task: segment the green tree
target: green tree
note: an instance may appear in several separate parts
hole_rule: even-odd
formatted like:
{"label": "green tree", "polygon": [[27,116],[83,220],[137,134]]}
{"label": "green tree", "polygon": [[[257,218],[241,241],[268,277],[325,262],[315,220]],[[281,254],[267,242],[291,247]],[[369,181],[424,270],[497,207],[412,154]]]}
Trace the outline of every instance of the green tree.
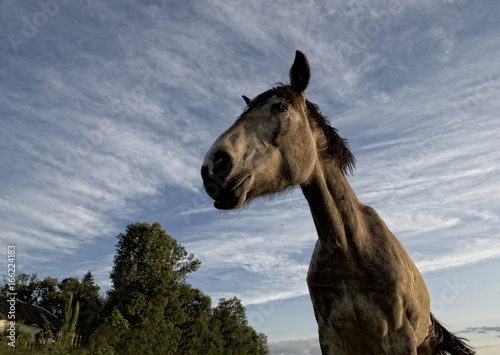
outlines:
{"label": "green tree", "polygon": [[64,293],[65,292],[73,292],[75,301],[81,302],[90,299],[99,297],[99,292],[100,288],[94,282],[94,278],[91,271],[88,271],[84,276],[81,281],[75,277],[71,277],[63,279],[58,285],[59,290]]}
{"label": "green tree", "polygon": [[119,311],[115,308],[111,313],[97,328],[92,334],[89,341],[92,350],[96,350],[95,353],[99,355],[103,354],[112,355],[116,353],[115,349],[120,348],[126,348],[126,345],[131,337],[132,336],[128,322]]}
{"label": "green tree", "polygon": [[72,292],[68,292],[68,293],[64,295],[64,310],[62,315],[60,318],[62,321],[61,325],[61,329],[65,332],[68,332],[70,327],[70,323],[72,318],[73,312],[73,294]]}
{"label": "green tree", "polygon": [[181,330],[181,338],[178,345],[177,354],[181,355],[194,355],[202,353],[207,355],[223,353],[224,347],[224,343],[222,335],[211,323],[211,299],[199,290],[188,285],[181,285],[178,310],[180,308],[185,315],[184,322],[178,325]]}
{"label": "green tree", "polygon": [[78,329],[85,334],[88,334],[97,324],[99,320],[99,315],[102,311],[103,307],[103,301],[99,295],[100,287],[96,285],[91,271],[88,271],[83,277],[81,281],[75,277],[64,278],[58,285],[58,289],[60,293],[59,298],[63,300],[66,294],[73,293],[73,305],[79,302],[79,315],[77,325]]}
{"label": "green tree", "polygon": [[[37,293],[40,280],[39,282],[36,273],[29,275],[25,273],[21,273],[15,277],[14,289],[17,294],[16,298],[21,301],[25,302],[36,303],[38,295]],[[1,293],[5,294],[11,291],[7,281],[4,279],[4,283],[1,289]]]}
{"label": "green tree", "polygon": [[[29,275],[25,273],[21,273],[16,277],[14,289],[17,294],[16,297],[18,300],[42,307],[59,317],[62,313],[60,295],[60,291],[57,286],[57,279],[48,277],[42,281],[39,280],[36,273]],[[1,287],[1,292],[4,293],[11,292],[8,284],[6,283]]]}
{"label": "green tree", "polygon": [[[73,320],[77,320],[76,327],[80,333],[88,334],[97,324],[99,316],[102,311],[104,302],[99,294],[100,287],[94,283],[94,279],[91,271],[88,271],[83,277],[81,281],[75,277],[66,278],[60,282],[55,278],[47,277],[42,281],[38,279],[37,274],[30,275],[23,273],[17,276],[14,288],[17,293],[17,299],[21,301],[27,302],[44,308],[58,317],[64,325],[65,322],[64,316],[70,313],[65,309],[69,307],[71,314],[80,314]],[[1,292],[5,294],[9,291],[9,286],[6,282],[1,288]],[[72,311],[78,303],[78,312]],[[70,293],[72,298],[69,305],[68,300]]]}
{"label": "green tree", "polygon": [[178,326],[187,320],[186,312],[182,312],[182,303],[179,299],[181,295],[181,287],[185,282],[186,275],[194,271],[199,267],[200,263],[161,228],[160,224],[135,223],[127,226],[126,233],[118,235],[117,250],[111,275],[113,286],[109,294],[109,301],[107,305],[108,315],[117,310],[126,319],[134,335],[126,344],[110,344],[121,353],[163,353],[167,354],[175,352],[182,336],[182,329]]}
{"label": "green tree", "polygon": [[200,262],[174,239],[165,233],[159,224],[135,223],[127,226],[126,233],[119,234],[111,277],[113,285],[110,291],[101,322],[93,333],[90,340],[92,349],[98,354],[185,354],[189,355],[206,354],[267,354],[267,339],[263,334],[259,334],[247,324],[244,309],[239,299],[222,300],[216,308],[212,310],[210,298],[186,282],[186,276],[198,269]]}
{"label": "green tree", "polygon": [[114,265],[111,275],[113,287],[109,295],[112,304],[127,311],[124,314],[134,317],[146,306],[148,299],[166,295],[179,282],[184,281],[187,274],[196,271],[200,265],[199,261],[194,259],[194,254],[188,255],[184,247],[179,244],[162,230],[160,224],[135,223],[128,226],[125,234],[118,235],[117,252],[114,259]]}
{"label": "green tree", "polygon": [[59,317],[63,314],[64,301],[61,297],[61,291],[58,287],[58,279],[50,277],[47,277],[42,281],[37,282],[36,291],[37,298],[36,305],[42,307]]}
{"label": "green tree", "polygon": [[249,326],[246,319],[245,310],[241,302],[238,298],[234,297],[228,300],[221,298],[217,307],[213,310],[212,317],[212,321],[222,335],[224,340],[225,354],[268,354],[269,350],[267,344],[267,338],[264,334],[256,332],[253,328]]}
{"label": "green tree", "polygon": [[72,292],[67,292],[62,294],[61,298],[64,299],[64,310],[62,315],[60,318],[62,322],[60,329],[61,342],[66,346],[71,347],[76,334],[80,306],[79,305],[79,301],[73,302],[74,297]]}

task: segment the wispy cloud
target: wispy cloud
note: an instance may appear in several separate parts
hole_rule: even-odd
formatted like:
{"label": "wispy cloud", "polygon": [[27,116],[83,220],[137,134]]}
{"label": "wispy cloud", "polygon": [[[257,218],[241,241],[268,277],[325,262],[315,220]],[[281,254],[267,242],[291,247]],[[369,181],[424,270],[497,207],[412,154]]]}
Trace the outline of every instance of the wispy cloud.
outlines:
{"label": "wispy cloud", "polygon": [[462,242],[457,243],[457,248],[450,252],[443,255],[427,257],[418,253],[414,254],[414,260],[419,269],[422,273],[459,267],[484,261],[495,258],[500,257],[500,241],[496,235],[496,238],[483,238],[470,241]]}
{"label": "wispy cloud", "polygon": [[307,95],[350,142],[358,167],[350,182],[361,201],[374,207],[401,241],[424,274],[467,266],[499,256],[498,233],[498,179],[500,155],[498,147],[500,74],[495,64],[499,56],[497,2],[463,3],[359,1],[263,2],[204,2],[195,0],[183,3],[156,1],[140,4],[133,2],[68,2],[49,15],[42,5],[8,1],[1,4],[0,55],[0,116],[1,182],[0,203],[3,233],[0,237],[0,249],[14,241],[22,251],[19,260],[26,272],[38,270],[80,277],[93,260],[96,280],[108,285],[115,236],[130,222],[157,220],[204,263],[192,280],[213,297],[238,295],[247,304],[289,298],[307,293],[305,278],[316,235],[307,204],[298,189],[274,200],[260,200],[239,212],[225,213],[216,212],[201,187],[200,164],[212,141],[240,114],[244,106],[240,95],[254,96],[280,81],[286,82],[295,49],[301,49],[310,59],[312,76]]}
{"label": "wispy cloud", "polygon": [[461,333],[482,333],[493,332],[500,333],[500,327],[496,326],[482,326],[480,327],[469,327],[461,331]]}
{"label": "wispy cloud", "polygon": [[[214,211],[208,212],[216,219],[200,228],[189,228],[189,234],[195,241],[186,243],[186,247],[196,255],[203,262],[201,270],[194,277],[202,289],[207,287],[222,275],[234,275],[225,281],[229,292],[237,291],[239,296],[246,304],[261,303],[266,301],[299,296],[307,293],[305,278],[316,235],[306,203],[297,191],[293,196],[265,203],[267,208],[263,210],[251,207],[232,215],[221,215]],[[219,291],[214,297],[228,297]],[[293,207],[284,209],[284,205]],[[242,273],[233,273],[240,269]]]}

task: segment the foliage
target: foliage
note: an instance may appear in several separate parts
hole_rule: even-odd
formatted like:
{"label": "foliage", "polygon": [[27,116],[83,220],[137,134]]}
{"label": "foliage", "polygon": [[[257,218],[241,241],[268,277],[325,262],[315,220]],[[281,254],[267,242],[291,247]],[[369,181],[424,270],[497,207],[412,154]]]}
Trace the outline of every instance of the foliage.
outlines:
{"label": "foliage", "polygon": [[58,338],[61,343],[68,347],[72,347],[76,334],[77,324],[79,313],[79,302],[78,300],[73,308],[73,292],[63,293],[64,303],[64,312],[61,317],[62,321]]}
{"label": "foliage", "polygon": [[[26,302],[43,308],[54,314],[61,319],[63,324],[69,325],[69,321],[66,322],[65,317],[69,314],[73,314],[75,306],[78,304],[78,315],[74,318],[77,322],[74,327],[83,333],[88,334],[95,326],[104,303],[99,294],[100,288],[95,282],[91,271],[88,271],[83,277],[81,281],[74,277],[66,278],[60,282],[55,278],[47,277],[43,280],[39,280],[36,274],[29,275],[22,273],[16,277],[14,289],[15,287],[17,294],[16,298],[20,301]],[[8,292],[9,285],[5,283],[0,290],[4,294]],[[71,302],[67,302],[71,294]]]}
{"label": "foliage", "polygon": [[128,226],[125,234],[118,235],[117,252],[114,259],[114,265],[111,275],[113,287],[109,294],[109,300],[106,311],[110,314],[118,312],[127,320],[133,334],[125,344],[118,342],[111,345],[122,353],[145,353],[149,352],[162,353],[170,353],[178,347],[182,334],[182,330],[178,325],[186,322],[187,314],[183,310],[183,303],[181,299],[181,291],[187,274],[194,271],[199,267],[200,263],[192,254],[188,255],[185,249],[165,232],[157,222],[151,225],[144,223],[136,223]]}
{"label": "foliage", "polygon": [[[19,301],[27,302],[31,301],[36,294],[39,286],[39,281],[36,274],[29,275],[25,273],[22,273],[16,276],[14,288],[17,294],[16,297]],[[1,289],[1,293],[5,294],[9,292],[9,284],[5,281]]]}
{"label": "foliage", "polygon": [[93,346],[104,353],[135,354],[139,353],[186,354],[268,354],[267,341],[264,335],[256,333],[247,323],[244,309],[239,299],[235,298],[228,301],[222,300],[217,308],[212,309],[210,298],[197,289],[186,283],[186,276],[199,268],[200,262],[173,238],[166,234],[159,224],[136,223],[127,226],[126,233],[118,235],[117,249],[111,276],[113,284],[105,311],[108,315],[93,334],[91,341]]}
{"label": "foliage", "polygon": [[178,345],[176,354],[198,354],[201,348],[204,354],[222,354],[224,345],[222,334],[218,332],[218,329],[214,328],[211,319],[211,299],[199,290],[188,285],[181,285],[179,301],[181,310],[186,316],[183,322],[178,325],[181,332],[181,338]]}
{"label": "foliage", "polygon": [[[235,297],[228,300],[220,299],[217,307],[213,308],[209,297],[187,283],[186,276],[199,268],[200,262],[181,245],[164,231],[159,224],[136,223],[128,225],[125,233],[119,234],[111,277],[112,287],[104,301],[99,295],[99,290],[90,271],[80,280],[74,277],[66,278],[60,282],[56,279],[48,277],[41,281],[35,275],[20,274],[17,280],[18,299],[43,307],[57,315],[62,324],[55,344],[37,344],[29,350],[36,348],[53,353],[103,354],[173,354],[178,355],[217,354],[269,354],[266,335],[257,332],[248,325],[242,303]],[[77,346],[74,340],[77,334],[89,334],[87,347],[83,349],[80,341]],[[7,284],[1,290],[6,291]]]}
{"label": "foliage", "polygon": [[91,336],[90,342],[97,350],[96,354],[109,354],[111,355],[115,353],[115,349],[120,348],[125,348],[131,336],[130,328],[128,322],[116,308],[112,312],[97,328]]}
{"label": "foliage", "polygon": [[225,354],[266,354],[270,352],[267,345],[267,337],[261,333],[257,333],[253,328],[248,325],[245,314],[245,310],[241,302],[242,301],[235,297],[228,300],[221,298],[217,307],[213,310],[212,321],[218,329],[219,333],[223,334]]}

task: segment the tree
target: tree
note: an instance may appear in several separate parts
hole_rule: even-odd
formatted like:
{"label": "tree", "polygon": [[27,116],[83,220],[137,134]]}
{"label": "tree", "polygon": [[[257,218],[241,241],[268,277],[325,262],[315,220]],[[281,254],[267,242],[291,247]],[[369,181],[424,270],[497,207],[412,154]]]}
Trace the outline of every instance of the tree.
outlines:
{"label": "tree", "polygon": [[103,308],[103,302],[99,295],[100,287],[94,283],[94,278],[92,272],[88,271],[83,277],[81,281],[74,277],[65,278],[57,285],[60,292],[60,299],[63,300],[66,295],[70,293],[73,294],[73,304],[79,303],[79,314],[77,327],[82,333],[87,334],[96,326],[99,319],[99,315]]}
{"label": "tree", "polygon": [[200,262],[174,239],[165,233],[159,224],[136,223],[128,226],[125,234],[119,234],[111,277],[113,286],[108,295],[104,318],[91,337],[91,344],[97,353],[142,354],[205,354],[209,355],[230,354],[267,354],[267,340],[263,334],[259,334],[247,324],[244,309],[239,299],[221,300],[217,308],[211,309],[211,298],[186,283],[186,276],[198,269]]}
{"label": "tree", "polygon": [[64,293],[62,297],[64,300],[64,310],[62,316],[62,324],[60,328],[62,340],[65,346],[71,346],[76,335],[77,323],[79,315],[79,310],[80,308],[78,300],[73,308],[73,293],[68,291],[65,295]]}
{"label": "tree", "polygon": [[97,348],[96,354],[104,354],[111,355],[115,354],[115,348],[126,348],[126,344],[129,340],[131,336],[130,328],[128,322],[118,310],[114,309],[111,314],[102,322],[92,334],[89,341],[92,345],[92,349]]}
{"label": "tree", "polygon": [[[37,292],[39,281],[36,273],[29,275],[25,273],[21,273],[15,277],[14,289],[17,294],[16,297],[20,301],[32,303],[36,303],[37,297]],[[1,289],[1,293],[4,294],[11,292],[8,282],[5,281]]]}
{"label": "tree", "polygon": [[[81,283],[77,277],[66,278],[60,282],[55,278],[47,277],[42,281],[38,279],[37,274],[30,275],[23,273],[17,276],[14,288],[17,293],[16,299],[44,308],[58,317],[65,324],[64,317],[68,314],[67,307],[69,307],[71,314],[80,314],[73,320],[77,321],[76,327],[81,333],[88,334],[94,328],[97,322],[99,313],[103,310],[103,302],[99,294],[100,287],[94,283],[94,279],[91,271],[88,271],[83,277]],[[9,292],[9,286],[6,282],[1,288],[1,292],[5,293]],[[72,311],[78,303],[78,308],[77,312]],[[71,293],[71,301],[68,305],[68,298]]]}
{"label": "tree", "polygon": [[106,312],[110,315],[117,312],[126,320],[133,334],[127,343],[109,344],[121,353],[172,353],[176,351],[182,336],[182,330],[179,325],[184,323],[188,316],[186,312],[182,312],[181,289],[187,274],[196,270],[201,263],[194,259],[194,255],[190,254],[161,228],[160,224],[135,223],[127,226],[126,233],[118,235],[117,252],[114,259],[114,264],[111,274],[113,285],[112,289],[109,293],[109,299]]}
{"label": "tree", "polygon": [[160,224],[135,223],[127,226],[127,233],[118,235],[117,252],[114,259],[114,265],[111,275],[113,287],[110,293],[111,304],[120,308],[126,308],[125,314],[133,316],[146,304],[146,299],[158,297],[158,295],[165,295],[177,283],[185,280],[186,275],[197,270],[200,264],[199,260],[195,260],[193,254],[188,255],[184,248],[162,230]]}
{"label": "tree", "polygon": [[269,350],[267,344],[267,338],[264,334],[256,332],[253,328],[249,326],[246,319],[245,310],[241,302],[242,301],[235,297],[228,300],[221,298],[217,307],[213,310],[212,321],[218,328],[223,337],[224,341],[225,354],[268,354]]}
{"label": "tree", "polygon": [[204,295],[201,291],[186,284],[182,284],[180,290],[179,307],[186,316],[183,322],[178,326],[181,330],[181,338],[179,342],[176,354],[182,355],[189,354],[196,355],[202,353],[208,355],[214,355],[223,353],[224,347],[224,341],[222,335],[211,323],[211,300],[209,296]]}
{"label": "tree", "polygon": [[70,327],[70,323],[73,315],[73,294],[74,293],[70,292],[64,296],[64,309],[61,319],[62,317],[62,323],[61,327],[64,332],[68,332]]}
{"label": "tree", "polygon": [[37,295],[36,303],[35,304],[45,309],[59,317],[63,314],[63,300],[61,296],[61,291],[58,286],[58,279],[50,277],[46,277],[43,281],[39,281],[36,286],[36,290],[35,294]]}

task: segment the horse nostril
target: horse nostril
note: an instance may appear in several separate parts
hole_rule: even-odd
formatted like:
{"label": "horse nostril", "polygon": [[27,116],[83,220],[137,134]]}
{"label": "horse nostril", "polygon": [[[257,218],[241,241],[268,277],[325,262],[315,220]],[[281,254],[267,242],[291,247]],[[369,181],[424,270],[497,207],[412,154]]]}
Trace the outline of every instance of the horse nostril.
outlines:
{"label": "horse nostril", "polygon": [[233,167],[233,163],[231,158],[229,154],[223,151],[220,151],[214,154],[213,163],[213,173],[212,171],[213,176],[212,178],[218,183],[222,185],[227,176],[229,175]]}
{"label": "horse nostril", "polygon": [[207,157],[206,165],[203,165],[201,169],[201,173],[205,189],[209,196],[216,200],[222,198],[225,188],[226,178],[229,176],[233,166],[232,158],[229,154],[223,151],[219,151],[214,154]]}
{"label": "horse nostril", "polygon": [[209,171],[207,166],[202,166],[201,171],[202,178],[204,183],[207,184],[210,180]]}
{"label": "horse nostril", "polygon": [[201,168],[201,173],[205,189],[209,196],[215,199],[221,198],[225,188],[226,178],[229,176],[233,166],[232,158],[229,154],[223,151],[218,151],[218,152],[208,157],[208,163]]}

